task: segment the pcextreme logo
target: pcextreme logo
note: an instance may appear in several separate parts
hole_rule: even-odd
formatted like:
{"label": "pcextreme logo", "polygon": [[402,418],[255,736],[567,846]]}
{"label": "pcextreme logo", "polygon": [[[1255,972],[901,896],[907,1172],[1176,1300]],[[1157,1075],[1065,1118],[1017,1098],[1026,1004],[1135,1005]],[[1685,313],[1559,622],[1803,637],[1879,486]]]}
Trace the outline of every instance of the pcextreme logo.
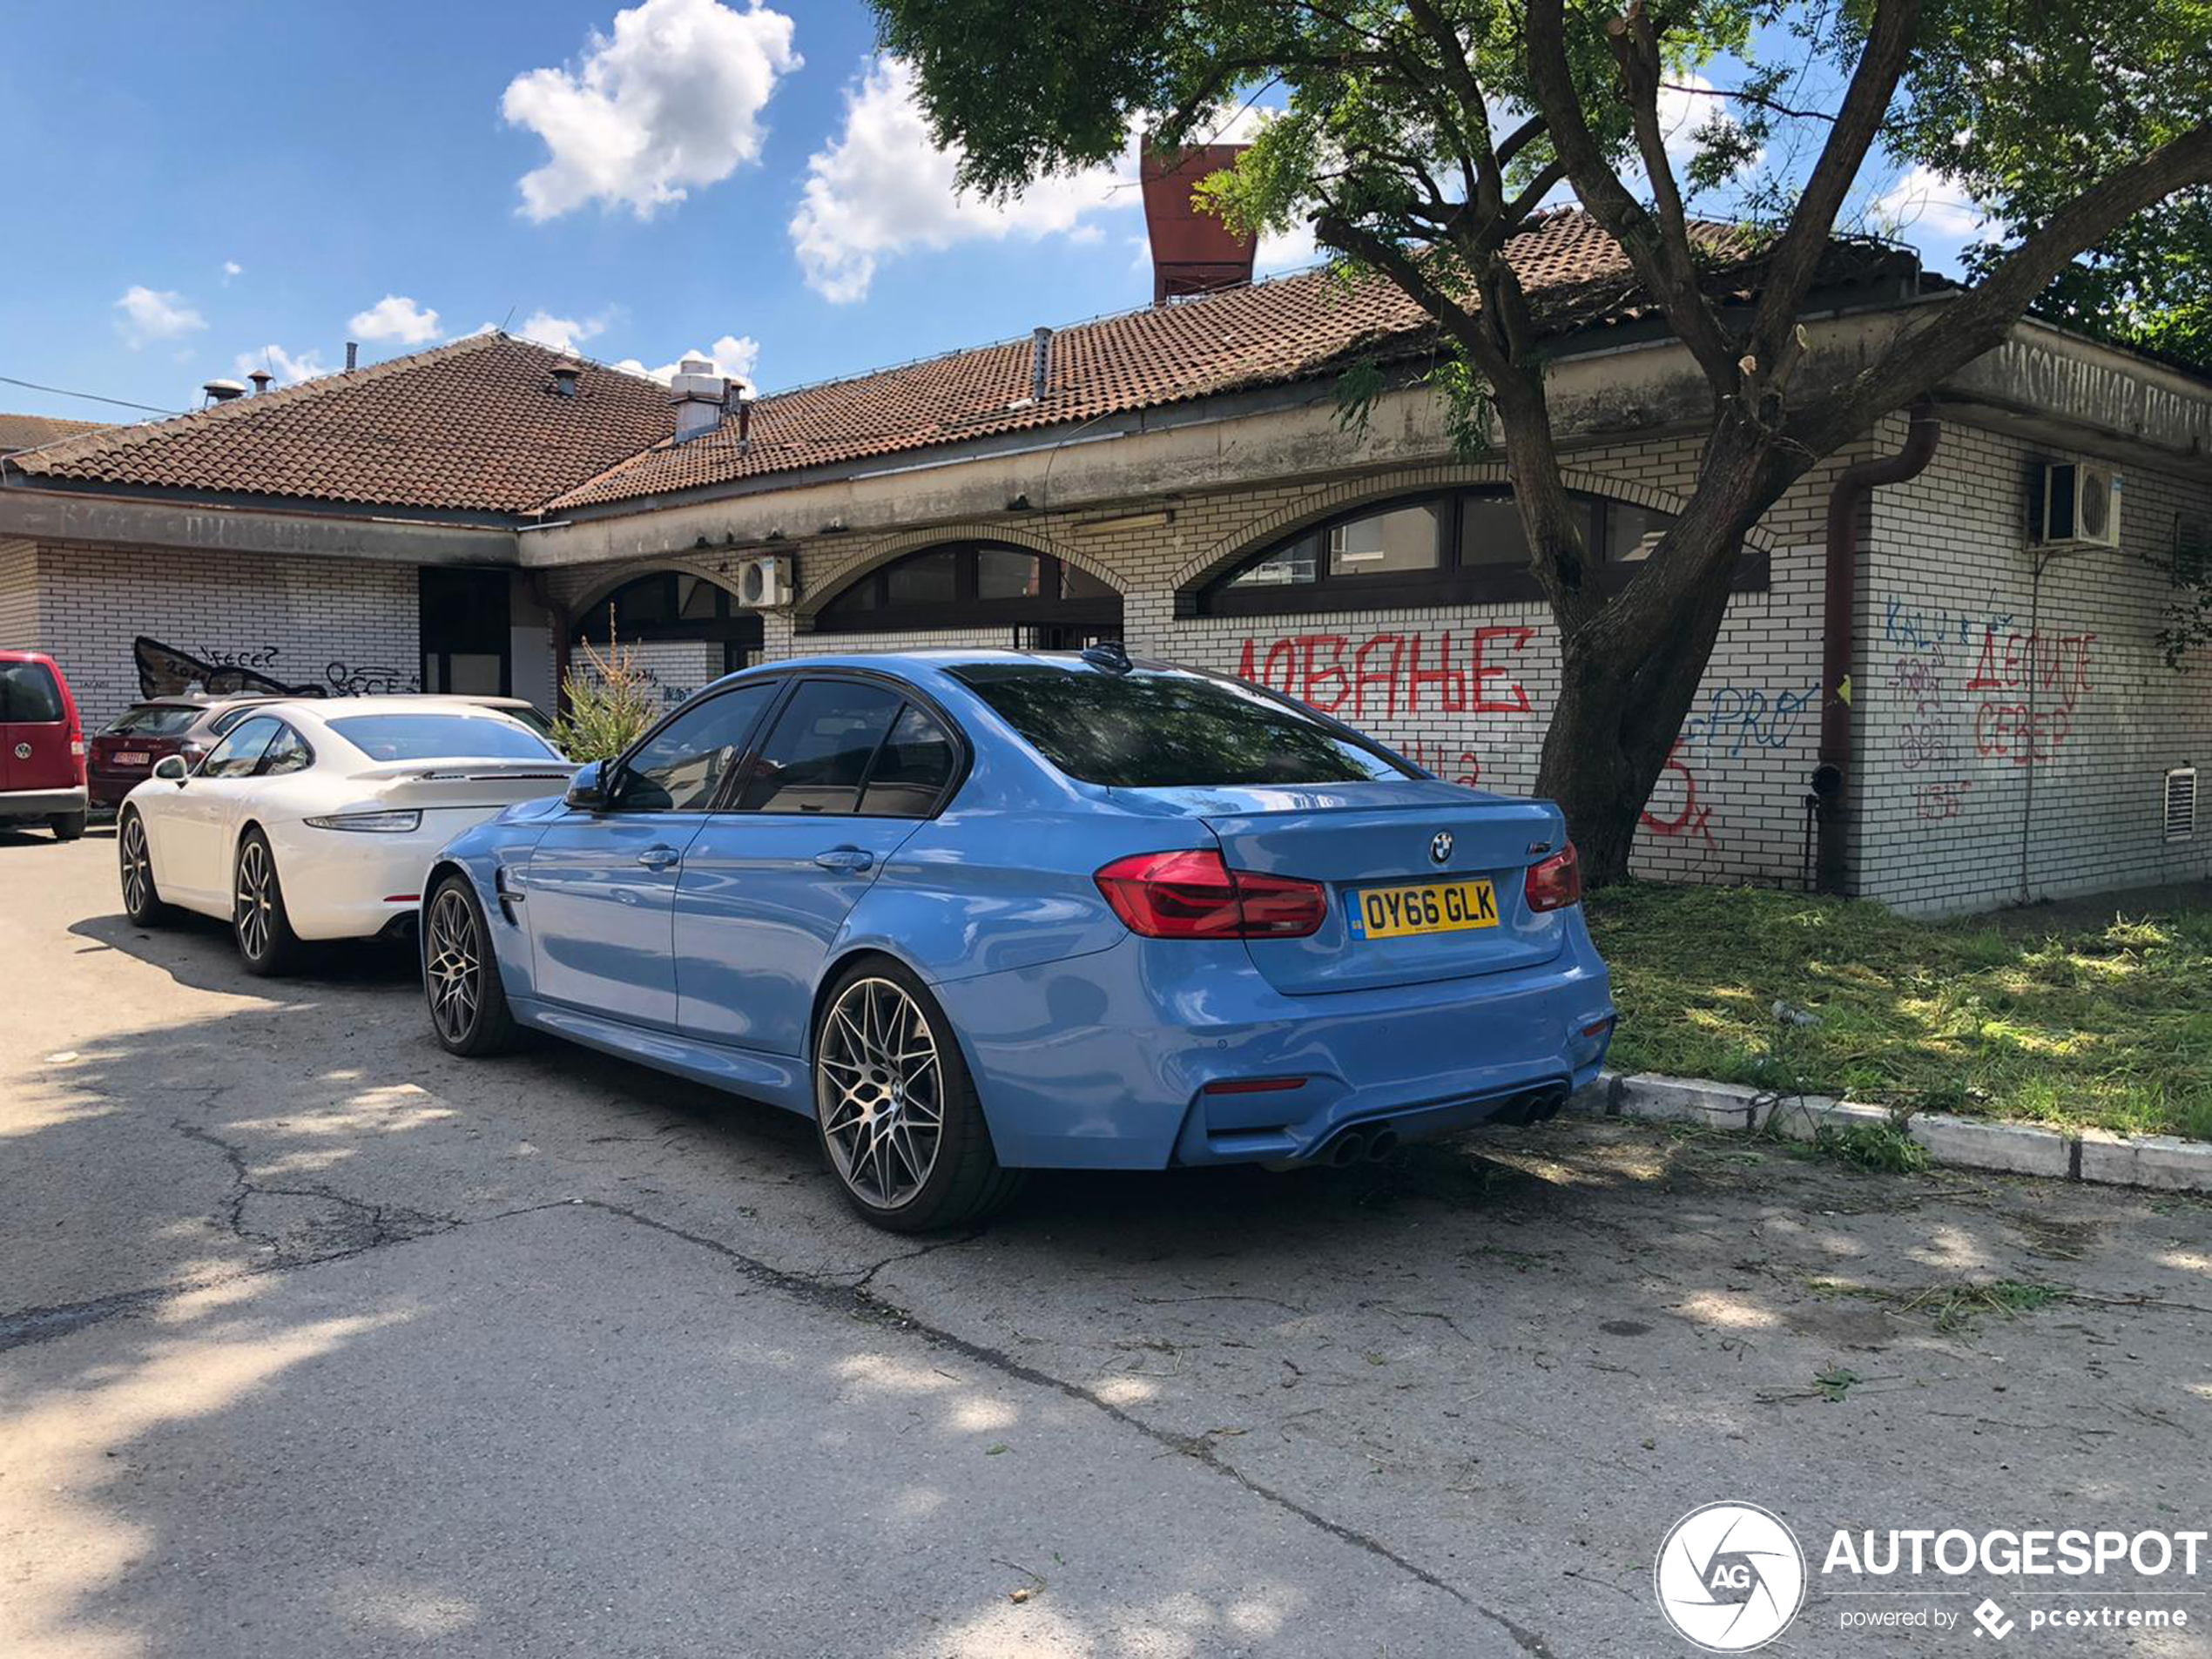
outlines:
{"label": "pcextreme logo", "polygon": [[1808,1572],[1804,1553],[1791,1529],[1770,1512],[1750,1504],[1725,1501],[1705,1505],[1681,1518],[1667,1534],[1655,1565],[1655,1590],[1662,1612],[1679,1635],[1702,1649],[1725,1654],[1747,1652],[1768,1644],[1789,1628],[1804,1602]]}

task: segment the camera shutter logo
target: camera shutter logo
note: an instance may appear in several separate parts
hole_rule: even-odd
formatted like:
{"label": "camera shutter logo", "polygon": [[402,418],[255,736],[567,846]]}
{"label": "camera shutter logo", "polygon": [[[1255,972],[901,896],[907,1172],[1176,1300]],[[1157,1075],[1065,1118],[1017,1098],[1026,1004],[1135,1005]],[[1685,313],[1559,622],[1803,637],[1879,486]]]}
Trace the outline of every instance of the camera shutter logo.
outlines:
{"label": "camera shutter logo", "polygon": [[1661,1546],[1655,1568],[1655,1588],[1662,1611],[1678,1634],[1696,1646],[1715,1653],[1742,1653],[1764,1646],[1786,1630],[1802,1607],[1808,1581],[1804,1552],[1788,1527],[1770,1512],[1752,1505],[1720,1501],[1695,1509],[1675,1524]]}

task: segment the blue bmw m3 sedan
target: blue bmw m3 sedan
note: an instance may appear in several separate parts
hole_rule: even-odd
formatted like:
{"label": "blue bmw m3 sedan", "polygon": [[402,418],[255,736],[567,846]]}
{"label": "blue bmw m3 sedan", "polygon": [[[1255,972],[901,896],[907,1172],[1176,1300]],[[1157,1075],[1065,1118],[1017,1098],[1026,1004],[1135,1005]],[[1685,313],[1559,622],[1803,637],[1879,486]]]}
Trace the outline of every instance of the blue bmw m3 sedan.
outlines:
{"label": "blue bmw m3 sedan", "polygon": [[1343,724],[1251,684],[1095,647],[1077,654],[960,651],[800,659],[730,675],[675,710],[619,759],[580,770],[564,797],[522,804],[450,843],[425,881],[421,932],[428,1011],[439,1042],[459,1055],[494,1054],[532,1028],[808,1114],[847,1200],[871,1223],[904,1231],[948,1226],[1002,1205],[1027,1168],[1147,1169],[1239,1162],[1343,1164],[1486,1120],[1548,1116],[1600,1069],[1613,1028],[1608,980],[1582,922],[1575,857],[1556,807],[1443,783]]}

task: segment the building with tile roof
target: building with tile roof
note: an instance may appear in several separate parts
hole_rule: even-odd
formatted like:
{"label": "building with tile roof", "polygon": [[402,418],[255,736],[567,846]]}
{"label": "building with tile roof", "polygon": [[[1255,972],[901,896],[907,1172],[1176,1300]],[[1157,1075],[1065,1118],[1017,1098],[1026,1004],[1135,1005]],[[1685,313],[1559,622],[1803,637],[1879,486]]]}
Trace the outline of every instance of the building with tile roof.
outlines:
{"label": "building with tile roof", "polygon": [[[92,718],[114,713],[144,686],[143,663],[246,664],[288,685],[513,691],[550,705],[575,644],[614,634],[638,649],[672,705],[732,665],[829,650],[954,643],[1066,645],[1102,637],[1262,680],[1373,731],[1442,776],[1513,790],[1530,786],[1558,669],[1500,464],[1456,452],[1431,383],[1438,347],[1426,317],[1388,284],[1313,270],[753,399],[693,364],[673,388],[495,333],[170,420],[54,436],[0,462],[0,642],[55,651]],[[2212,550],[2212,389],[2180,371],[2032,322],[1943,389],[1933,461],[1859,509],[1852,675],[1862,752],[1852,792],[1848,885],[1924,911],[2203,873],[2212,833],[2172,821],[2177,778],[2212,750],[2205,679],[2168,675],[2155,644],[2176,570]],[[1682,880],[1803,880],[1817,733],[1830,498],[1849,466],[1904,446],[1898,415],[1808,474],[1750,537],[1704,691],[1645,817],[1640,867]],[[1548,390],[1602,582],[1623,583],[1691,489],[1710,395],[1602,232],[1575,211],[1546,214],[1510,246],[1540,320],[1559,341]],[[1817,372],[1839,371],[1948,288],[1896,247],[1838,241],[1805,320]],[[2032,543],[2028,512],[2057,467],[2071,484],[2123,475],[2117,545]],[[1756,295],[1758,247],[1730,226],[1701,231],[1723,308]],[[1343,420],[1338,389],[1352,365],[1372,365],[1382,386],[1363,427]]]}

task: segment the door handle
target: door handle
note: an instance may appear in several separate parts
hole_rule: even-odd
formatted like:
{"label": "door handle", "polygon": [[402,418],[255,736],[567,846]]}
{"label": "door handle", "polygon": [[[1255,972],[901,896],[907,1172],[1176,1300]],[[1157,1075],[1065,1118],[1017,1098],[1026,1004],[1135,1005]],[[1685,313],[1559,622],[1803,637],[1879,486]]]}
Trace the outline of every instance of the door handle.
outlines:
{"label": "door handle", "polygon": [[821,868],[835,871],[864,872],[871,867],[874,860],[873,853],[867,850],[847,845],[815,854],[813,861]]}
{"label": "door handle", "polygon": [[655,871],[659,871],[678,861],[678,855],[676,850],[664,845],[655,845],[637,853],[636,860],[639,865]]}

